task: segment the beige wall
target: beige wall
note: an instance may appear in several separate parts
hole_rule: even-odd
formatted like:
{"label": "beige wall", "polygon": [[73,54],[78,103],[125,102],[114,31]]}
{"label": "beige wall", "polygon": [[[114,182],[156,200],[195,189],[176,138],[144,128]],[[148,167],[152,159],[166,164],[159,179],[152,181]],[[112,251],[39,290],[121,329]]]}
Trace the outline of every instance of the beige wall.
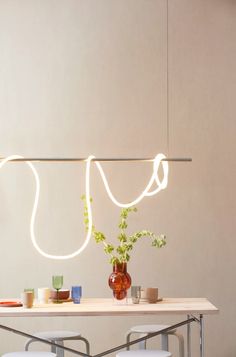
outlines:
{"label": "beige wall", "polygon": [[[154,156],[158,151],[167,152],[166,111],[166,2],[157,0],[30,0],[0,0],[0,152],[2,156],[16,153],[27,156],[87,156],[91,153],[97,156]],[[139,206],[139,211],[130,221],[130,230],[145,228],[168,234],[168,246],[157,253],[144,242],[138,244],[128,268],[135,284],[158,285],[162,296],[208,297],[220,310],[220,315],[206,318],[206,357],[234,357],[236,353],[235,332],[235,247],[235,160],[236,64],[236,2],[232,0],[170,0],[169,5],[169,62],[170,156],[192,156],[192,164],[170,164],[169,188],[157,196],[143,201]],[[21,164],[10,164],[0,172],[0,201],[1,271],[0,298],[19,296],[23,288],[50,285],[52,273],[63,272],[66,288],[77,282],[83,284],[84,296],[111,296],[106,281],[111,269],[100,247],[92,241],[82,255],[70,261],[51,261],[39,256],[30,243],[29,224],[34,192],[33,178],[28,168]],[[42,184],[36,231],[40,245],[49,252],[69,253],[81,243],[83,238],[82,205],[79,198],[84,191],[84,165],[66,164],[37,164]],[[15,321],[6,318],[0,322],[28,331],[56,328],[80,329],[93,342],[92,354],[123,341],[125,331],[134,323],[144,322],[141,318],[129,319],[42,319],[29,320],[21,318]],[[106,164],[106,169],[116,195],[122,200],[132,200],[148,180],[150,165]],[[119,210],[113,206],[106,195],[95,167],[92,171],[92,190],[95,224],[111,238],[115,236]],[[22,348],[24,339],[1,331],[0,353]],[[195,325],[193,357],[198,356],[198,333]],[[157,322],[177,321],[163,318]],[[145,318],[148,323],[157,321]]]}

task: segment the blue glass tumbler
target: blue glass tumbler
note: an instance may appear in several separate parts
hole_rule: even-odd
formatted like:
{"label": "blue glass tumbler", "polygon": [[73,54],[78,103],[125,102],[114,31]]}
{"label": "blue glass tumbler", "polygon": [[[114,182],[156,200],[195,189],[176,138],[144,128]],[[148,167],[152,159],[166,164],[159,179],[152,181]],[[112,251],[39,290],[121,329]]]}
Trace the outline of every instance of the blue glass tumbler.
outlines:
{"label": "blue glass tumbler", "polygon": [[72,286],[71,291],[71,295],[72,299],[75,304],[80,304],[80,300],[82,295],[82,287],[80,286]]}

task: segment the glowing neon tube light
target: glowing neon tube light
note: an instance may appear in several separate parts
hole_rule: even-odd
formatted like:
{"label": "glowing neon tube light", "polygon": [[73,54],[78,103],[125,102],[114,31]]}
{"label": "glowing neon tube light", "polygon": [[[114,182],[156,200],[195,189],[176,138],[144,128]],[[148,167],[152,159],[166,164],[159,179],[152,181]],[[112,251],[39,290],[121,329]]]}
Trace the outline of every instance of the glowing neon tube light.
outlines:
{"label": "glowing neon tube light", "polygon": [[[76,250],[70,254],[64,255],[53,255],[46,252],[41,248],[37,242],[34,231],[35,221],[38,205],[40,190],[40,183],[39,176],[33,164],[29,161],[25,161],[23,156],[18,155],[12,155],[0,161],[0,170],[7,162],[11,161],[22,160],[29,166],[34,176],[36,188],[35,189],[35,197],[31,216],[30,229],[31,240],[35,249],[43,256],[50,259],[61,260],[65,260],[73,258],[81,253],[87,246],[90,240],[92,232],[92,212],[90,198],[90,176],[91,162],[95,159],[95,156],[91,155],[86,159],[86,176],[85,183],[86,201],[88,212],[88,229],[86,237],[83,244]],[[101,165],[98,161],[94,161],[98,169],[101,176],[108,195],[112,202],[119,207],[130,207],[138,203],[145,197],[154,195],[167,187],[168,181],[168,162],[164,160],[167,158],[162,154],[158,154],[153,161],[153,171],[150,179],[144,191],[135,199],[131,202],[127,203],[120,203],[114,196],[111,191],[104,172]],[[160,164],[162,164],[163,172],[163,179],[160,181],[158,174]],[[152,191],[149,191],[154,184],[158,187]]]}

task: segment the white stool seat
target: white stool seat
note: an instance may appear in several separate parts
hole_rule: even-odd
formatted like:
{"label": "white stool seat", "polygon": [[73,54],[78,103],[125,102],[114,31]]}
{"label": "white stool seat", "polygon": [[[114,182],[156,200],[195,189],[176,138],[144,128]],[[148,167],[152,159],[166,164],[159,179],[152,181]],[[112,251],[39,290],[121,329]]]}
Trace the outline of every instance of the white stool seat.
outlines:
{"label": "white stool seat", "polygon": [[[169,327],[171,325],[164,325],[152,324],[150,325],[137,325],[130,328],[130,331],[136,333],[152,333],[157,332],[161,330]],[[167,333],[174,333],[176,330],[177,329],[166,332]]]}
{"label": "white stool seat", "polygon": [[[86,351],[87,354],[90,354],[90,348],[88,340],[81,336],[81,333],[77,331],[57,330],[53,331],[43,331],[34,333],[34,336],[43,339],[53,342],[59,345],[64,346],[64,341],[73,340],[79,340],[84,342],[85,343]],[[56,354],[57,356],[58,357],[64,357],[64,352],[63,348],[60,348],[55,346],[51,346],[51,352]],[[28,351],[29,345],[34,342],[41,342],[34,338],[32,338],[28,340],[27,341],[25,345],[25,351]]]}
{"label": "white stool seat", "polygon": [[69,331],[58,330],[54,331],[43,331],[34,333],[34,336],[44,339],[51,340],[63,340],[70,339],[68,340],[75,339],[81,337],[81,333],[72,331]]}
{"label": "white stool seat", "polygon": [[22,351],[18,352],[13,352],[7,353],[2,355],[2,357],[56,357],[56,354],[50,352],[46,352],[30,351]]}
{"label": "white stool seat", "polygon": [[[170,327],[170,325],[150,324],[151,325],[145,324],[147,325],[140,325],[132,326],[129,330],[126,335],[126,343],[130,342],[131,335],[135,333],[136,334],[137,333],[141,335],[141,337],[146,336],[151,333],[158,332],[163,329]],[[167,351],[169,350],[168,335],[172,335],[178,338],[179,346],[179,357],[184,357],[184,339],[182,335],[178,333],[176,329],[172,329],[167,331],[160,334],[162,343],[161,346],[162,350]],[[146,349],[146,340],[140,342],[139,345],[140,350]],[[127,350],[129,350],[129,347],[127,347]]]}
{"label": "white stool seat", "polygon": [[171,357],[172,355],[170,352],[162,350],[134,350],[130,351],[123,351],[116,354],[116,357]]}

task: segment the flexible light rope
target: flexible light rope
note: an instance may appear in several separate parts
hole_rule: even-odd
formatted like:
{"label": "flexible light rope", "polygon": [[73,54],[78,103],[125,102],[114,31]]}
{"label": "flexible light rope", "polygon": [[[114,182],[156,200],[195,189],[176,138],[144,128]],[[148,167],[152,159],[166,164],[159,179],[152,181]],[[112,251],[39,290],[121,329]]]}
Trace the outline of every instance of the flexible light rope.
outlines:
{"label": "flexible light rope", "polygon": [[[30,230],[31,240],[36,250],[43,256],[47,258],[59,260],[64,260],[72,258],[78,255],[85,249],[89,242],[91,236],[92,230],[92,214],[90,198],[90,187],[89,182],[91,161],[94,156],[90,156],[86,161],[86,201],[88,212],[88,229],[86,237],[84,242],[79,249],[70,254],[64,255],[55,255],[49,254],[43,251],[38,244],[35,235],[34,231],[35,219],[38,205],[40,189],[40,182],[38,174],[33,164],[28,161],[25,162],[31,169],[33,173],[35,181],[36,186],[35,193],[35,197],[31,217],[30,226]],[[13,155],[4,159],[0,164],[1,169],[4,165],[4,164],[11,160],[23,158],[22,156],[17,155]]]}
{"label": "flexible light rope", "polygon": [[[86,178],[85,182],[86,202],[88,214],[88,229],[86,237],[84,243],[77,250],[70,254],[64,255],[54,255],[44,252],[40,247],[37,242],[34,231],[35,219],[37,211],[39,198],[40,188],[40,182],[38,174],[35,168],[31,162],[27,161],[25,162],[30,168],[34,176],[36,186],[35,191],[35,197],[31,217],[30,226],[30,230],[31,240],[36,250],[43,256],[47,258],[58,260],[64,260],[68,259],[73,258],[81,253],[85,249],[89,242],[92,232],[92,212],[90,198],[90,175],[91,161],[96,158],[91,154],[86,161]],[[162,160],[167,157],[162,154],[158,154],[154,160],[153,167],[153,171],[150,179],[145,189],[136,199],[131,202],[127,203],[122,203],[118,202],[112,193],[105,175],[101,165],[97,162],[95,162],[103,181],[106,190],[108,195],[114,204],[120,207],[124,207],[128,208],[136,204],[142,200],[146,196],[151,196],[166,188],[168,181],[168,162]],[[11,155],[0,162],[0,169],[9,161],[17,159],[23,159],[23,157],[19,155]],[[162,181],[159,180],[158,173],[160,163],[162,163],[163,171],[163,177]],[[157,188],[150,192],[150,190],[155,181]]]}
{"label": "flexible light rope", "polygon": [[[142,193],[135,199],[131,202],[127,203],[121,203],[117,201],[117,200],[112,193],[101,165],[99,162],[95,162],[96,165],[99,171],[101,176],[108,195],[112,202],[119,207],[122,207],[127,208],[137,204],[139,202],[146,196],[151,196],[158,193],[161,190],[166,188],[168,183],[168,162],[166,161],[160,161],[167,157],[163,154],[159,154],[155,157],[153,165],[153,172],[151,177],[146,187]],[[163,171],[163,179],[161,183],[158,176],[158,171],[160,164],[161,163],[162,163]],[[150,192],[150,190],[155,181],[157,185],[157,187],[155,190]]]}

